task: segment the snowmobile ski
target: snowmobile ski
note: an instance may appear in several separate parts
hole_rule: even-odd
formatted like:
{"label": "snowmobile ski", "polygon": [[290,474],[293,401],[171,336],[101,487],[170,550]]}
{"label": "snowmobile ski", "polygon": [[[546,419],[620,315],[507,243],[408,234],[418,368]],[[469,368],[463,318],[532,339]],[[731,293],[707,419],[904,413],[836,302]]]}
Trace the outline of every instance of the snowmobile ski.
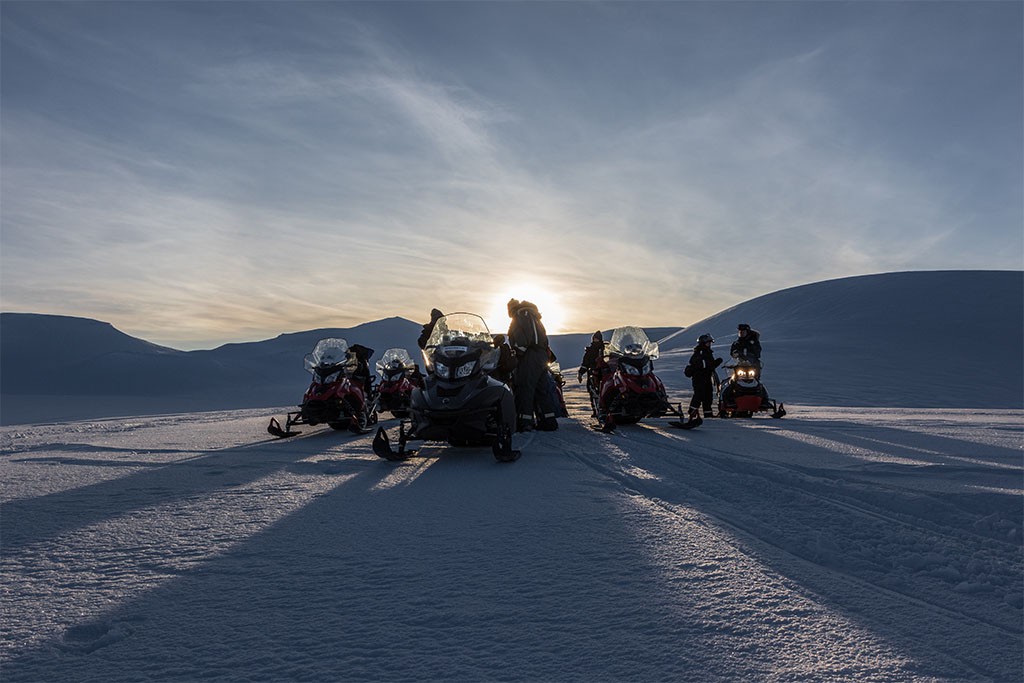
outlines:
{"label": "snowmobile ski", "polygon": [[[394,450],[391,445],[390,439],[384,427],[379,427],[373,441],[372,447],[375,454],[383,459],[393,462],[397,462],[406,460],[416,455],[418,449],[405,449],[405,438],[400,439],[398,452]],[[402,431],[404,437],[404,428]]]}
{"label": "snowmobile ski", "polygon": [[694,429],[703,423],[703,418],[697,417],[693,419],[685,422],[681,421],[671,421],[668,423],[670,426],[686,430]]}
{"label": "snowmobile ski", "polygon": [[272,417],[267,428],[268,433],[279,438],[285,438],[299,435],[301,432],[291,430],[291,421],[286,421],[287,429],[282,429],[277,419]]}
{"label": "snowmobile ski", "polygon": [[492,452],[495,458],[499,462],[513,462],[521,457],[521,450],[512,448],[512,429],[507,425],[503,424],[499,426],[496,440],[492,447]]}

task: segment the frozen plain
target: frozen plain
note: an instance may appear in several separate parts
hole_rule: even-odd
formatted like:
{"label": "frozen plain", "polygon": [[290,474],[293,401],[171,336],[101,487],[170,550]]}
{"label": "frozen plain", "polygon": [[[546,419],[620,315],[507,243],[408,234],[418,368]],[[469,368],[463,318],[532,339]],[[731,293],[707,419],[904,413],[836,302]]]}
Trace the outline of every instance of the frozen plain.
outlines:
{"label": "frozen plain", "polygon": [[[714,420],[691,432],[672,430],[656,419],[607,436],[590,430],[587,399],[572,377],[567,395],[572,417],[556,432],[524,435],[521,460],[501,466],[484,450],[427,448],[424,457],[394,465],[372,455],[369,438],[315,428],[284,442],[265,437],[266,411],[251,410],[17,426],[0,429],[0,479],[2,483],[2,630],[0,676],[7,683],[19,681],[654,680],[1021,680],[1022,664],[1021,458],[1023,413],[1019,410],[859,409],[790,404],[785,419]],[[668,357],[658,370],[677,374],[680,359]]]}

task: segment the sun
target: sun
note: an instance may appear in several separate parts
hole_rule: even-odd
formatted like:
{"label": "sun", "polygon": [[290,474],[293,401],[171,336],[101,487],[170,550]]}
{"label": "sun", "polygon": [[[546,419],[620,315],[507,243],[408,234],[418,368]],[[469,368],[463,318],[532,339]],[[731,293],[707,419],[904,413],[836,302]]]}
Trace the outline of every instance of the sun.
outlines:
{"label": "sun", "polygon": [[505,287],[491,299],[492,303],[484,317],[492,334],[503,333],[507,331],[510,320],[507,310],[507,303],[512,297],[521,301],[529,301],[536,304],[542,316],[542,321],[546,330],[550,334],[559,334],[564,332],[564,326],[567,318],[566,311],[559,296],[549,288],[531,284],[509,285]]}

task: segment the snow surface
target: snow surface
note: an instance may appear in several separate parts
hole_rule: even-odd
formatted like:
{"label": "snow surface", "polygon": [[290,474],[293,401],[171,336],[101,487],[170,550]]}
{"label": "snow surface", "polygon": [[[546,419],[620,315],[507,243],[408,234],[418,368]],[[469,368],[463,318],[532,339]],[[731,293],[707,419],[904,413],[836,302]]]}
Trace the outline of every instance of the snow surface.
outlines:
{"label": "snow surface", "polygon": [[[425,446],[419,458],[394,465],[372,455],[370,438],[313,427],[294,439],[272,440],[264,431],[270,414],[282,418],[289,406],[0,426],[0,681],[598,681],[1024,681],[1024,505],[1024,413],[1021,406],[1022,274],[854,278],[785,291],[753,300],[675,334],[666,329],[656,369],[675,401],[689,401],[688,383],[681,372],[696,334],[711,330],[726,353],[738,317],[765,332],[765,383],[790,412],[784,419],[711,420],[692,432],[670,429],[665,419],[648,420],[607,435],[591,430],[589,402],[571,370],[566,373],[570,413],[557,432],[516,435],[525,455],[514,464],[497,464],[487,450]],[[208,352],[227,365],[239,351],[253,359],[292,354],[296,339]],[[984,354],[935,330],[982,334]],[[586,341],[584,334],[559,354],[568,369]],[[881,353],[871,328],[881,321],[892,322]],[[167,396],[119,397],[150,410]],[[48,400],[97,401],[96,397],[51,396]],[[945,305],[921,304],[937,291]],[[822,347],[842,350],[819,362]]]}
{"label": "snow surface", "polygon": [[486,450],[425,447],[423,457],[396,465],[375,458],[365,437],[315,427],[287,441],[266,438],[267,412],[250,410],[0,428],[3,570],[0,675],[4,681],[196,681],[457,680],[461,681],[972,680],[1019,681],[1022,677],[1022,411],[1012,410],[859,409],[800,406],[784,419],[713,420],[691,433],[665,428],[665,420],[651,420],[607,436],[590,429],[587,398],[574,382],[567,393],[572,417],[557,432],[516,435],[526,453],[514,464],[497,464]]}

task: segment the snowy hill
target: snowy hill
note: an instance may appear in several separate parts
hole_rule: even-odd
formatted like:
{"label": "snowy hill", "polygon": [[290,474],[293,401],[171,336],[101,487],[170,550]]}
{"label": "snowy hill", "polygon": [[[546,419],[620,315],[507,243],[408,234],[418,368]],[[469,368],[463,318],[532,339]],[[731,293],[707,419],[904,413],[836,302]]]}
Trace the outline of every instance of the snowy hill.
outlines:
{"label": "snowy hill", "polygon": [[689,331],[661,345],[665,356],[658,367],[668,382],[681,389],[688,384],[679,375],[699,334],[707,332],[716,337],[716,354],[727,358],[739,322],[748,323],[762,335],[765,386],[779,399],[802,404],[846,406],[1020,408],[1024,405],[1024,275],[1018,271],[937,271],[894,273],[845,278],[786,289],[752,299],[688,326]]}
{"label": "snowy hill", "polygon": [[0,319],[0,421],[4,424],[111,416],[285,405],[299,401],[309,378],[303,367],[303,358],[321,337],[339,337],[374,348],[378,354],[391,347],[404,346],[412,351],[421,325],[401,318],[389,318],[349,328],[328,328],[281,335],[266,341],[225,345],[212,350],[180,351],[157,346],[121,333],[106,323],[71,317],[4,313]]}
{"label": "snowy hill", "polygon": [[[1019,408],[1024,406],[1024,272],[950,271],[872,275],[815,283],[760,296],[682,329],[675,327],[649,328],[651,339],[663,341],[658,373],[677,397],[688,392],[690,383],[681,375],[695,336],[706,331],[717,337],[716,353],[727,357],[737,322],[748,322],[763,333],[765,382],[773,396],[787,403],[846,406]],[[186,352],[157,346],[119,332],[107,323],[70,317],[4,313],[0,319],[0,424],[111,416],[287,405],[297,403],[308,379],[301,360],[321,337],[339,336],[375,349],[378,355],[393,346],[414,351],[421,323],[393,317],[352,327],[304,331],[257,342],[225,345],[216,349]],[[551,345],[569,379],[590,339],[590,333],[551,335]]]}

